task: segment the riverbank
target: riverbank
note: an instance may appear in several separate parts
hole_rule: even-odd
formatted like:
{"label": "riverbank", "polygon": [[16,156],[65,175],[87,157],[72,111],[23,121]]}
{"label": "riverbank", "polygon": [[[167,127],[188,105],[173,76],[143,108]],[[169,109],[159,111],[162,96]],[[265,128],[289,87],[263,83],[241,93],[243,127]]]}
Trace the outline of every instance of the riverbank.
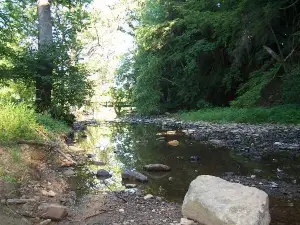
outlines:
{"label": "riverbank", "polygon": [[298,155],[300,152],[300,126],[294,125],[262,124],[255,125],[251,124],[233,123],[216,123],[200,121],[197,122],[193,121],[185,121],[175,118],[163,116],[159,117],[150,117],[128,116],[114,121],[117,122],[125,122],[135,124],[154,124],[160,126],[164,129],[184,130],[192,138],[199,141],[221,147],[226,147],[237,151],[242,155],[250,158],[259,160],[263,158],[267,158],[268,153],[282,152],[285,151],[292,155]]}
{"label": "riverbank", "polygon": [[196,111],[178,113],[178,118],[185,121],[204,121],[218,123],[238,123],[261,124],[265,123],[274,124],[300,124],[300,106],[276,106],[278,107],[265,108],[261,107],[253,108],[235,108],[231,107],[217,108],[207,108]]}
{"label": "riverbank", "polygon": [[[254,163],[245,174],[240,175],[225,169],[220,177],[230,181],[256,187],[265,191],[271,196],[271,214],[280,222],[275,224],[284,224],[290,214],[294,216],[299,208],[299,190],[298,177],[286,172],[297,170],[300,163],[283,164],[282,158],[289,160],[291,156],[297,162],[299,151],[298,145],[300,128],[296,126],[276,125],[218,124],[202,122],[184,122],[173,118],[161,117],[156,118],[134,117],[127,117],[118,120],[100,123],[94,120],[76,122],[73,127],[77,133],[76,143],[67,143],[61,142],[59,149],[64,155],[56,151],[49,150],[49,145],[39,146],[28,144],[20,145],[22,151],[32,163],[36,175],[29,178],[29,182],[18,183],[13,187],[6,187],[10,192],[1,192],[2,206],[8,218],[17,217],[28,224],[40,224],[47,220],[41,216],[39,209],[43,203],[60,205],[67,208],[68,214],[59,224],[132,224],[136,225],[145,224],[178,224],[181,218],[181,204],[170,202],[162,197],[168,187],[177,188],[186,180],[193,179],[207,170],[205,165],[208,163],[207,167],[218,167],[228,156],[224,149],[231,149],[235,156],[240,156],[244,159],[233,158],[241,164]],[[103,190],[96,185],[97,194],[90,182],[91,178],[95,179],[93,172],[100,168],[113,172],[113,179],[119,182],[120,164],[116,157],[131,168],[133,159],[142,158],[143,164],[150,158],[149,153],[158,155],[150,163],[173,163],[172,167],[173,175],[167,173],[160,177],[155,174],[146,174],[154,182],[144,185],[139,185],[138,189],[130,189],[123,191],[115,191]],[[90,161],[89,154],[96,150],[104,159],[113,158],[111,166],[107,160],[107,167],[89,167]],[[275,169],[274,175],[285,179],[266,178],[262,171],[255,162],[260,162],[265,159]],[[209,162],[194,163],[189,161],[188,153],[184,159],[176,157],[189,151],[193,154],[199,154],[201,159]],[[109,138],[113,147],[100,151],[101,146],[96,147],[98,141]],[[168,140],[178,139],[181,144],[177,147],[168,147]],[[144,198],[148,193],[150,185],[154,185],[158,192],[153,194],[154,188],[150,191],[154,196],[150,198]],[[79,144],[82,139],[91,144],[90,148],[80,148]],[[23,204],[8,204],[12,199],[19,200],[25,199]],[[184,171],[183,163],[192,169],[180,175],[177,171]],[[211,151],[217,151],[216,156],[221,160],[209,161],[214,155]],[[288,153],[286,158],[280,155],[275,158],[274,153]],[[163,187],[156,187],[157,180],[163,180]],[[300,218],[294,217],[286,224],[292,224]],[[179,136],[168,135],[166,131],[171,131]],[[140,124],[140,126],[130,128],[129,124]],[[184,184],[184,189],[179,192],[186,192],[188,186]],[[83,175],[83,171],[87,171],[91,176]],[[158,125],[149,127],[145,124],[153,124]],[[203,146],[213,146],[205,150]],[[138,149],[137,155],[131,155]],[[90,190],[82,189],[83,185]],[[144,172],[138,167],[137,171]],[[108,180],[108,184],[115,185]],[[290,165],[294,168],[285,168]],[[66,161],[65,155],[70,159]],[[233,168],[229,165],[228,169]]]}

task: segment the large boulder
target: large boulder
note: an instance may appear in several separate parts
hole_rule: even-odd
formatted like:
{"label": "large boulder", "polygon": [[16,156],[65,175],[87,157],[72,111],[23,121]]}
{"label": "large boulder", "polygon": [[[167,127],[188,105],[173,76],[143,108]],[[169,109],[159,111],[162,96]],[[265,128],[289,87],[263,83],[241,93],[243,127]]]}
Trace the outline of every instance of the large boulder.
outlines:
{"label": "large boulder", "polygon": [[172,169],[169,166],[161,164],[148,164],[150,165],[145,165],[144,168],[144,170],[149,171],[157,172],[162,171],[169,171]]}
{"label": "large boulder", "polygon": [[206,175],[199,176],[191,183],[188,191],[185,197],[182,208],[182,213],[184,217],[197,221],[202,224],[209,225],[269,225],[270,220],[268,195],[264,192],[253,187],[249,187],[239,184],[226,181],[220,178]]}
{"label": "large boulder", "polygon": [[122,174],[122,178],[128,180],[136,180],[142,182],[147,182],[148,180],[148,178],[144,175],[138,172],[129,170],[125,170]]}

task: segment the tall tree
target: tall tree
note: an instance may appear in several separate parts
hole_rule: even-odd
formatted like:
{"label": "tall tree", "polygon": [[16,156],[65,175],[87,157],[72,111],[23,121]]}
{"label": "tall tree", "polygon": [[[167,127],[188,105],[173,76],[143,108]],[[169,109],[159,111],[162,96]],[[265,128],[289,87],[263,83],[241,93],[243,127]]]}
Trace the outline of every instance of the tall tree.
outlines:
{"label": "tall tree", "polygon": [[53,39],[52,31],[51,10],[51,0],[38,0],[37,4],[38,16],[38,25],[39,35],[38,40],[39,56],[39,60],[38,71],[36,79],[36,103],[38,111],[44,111],[50,109],[51,105],[52,80],[53,60],[51,52]]}

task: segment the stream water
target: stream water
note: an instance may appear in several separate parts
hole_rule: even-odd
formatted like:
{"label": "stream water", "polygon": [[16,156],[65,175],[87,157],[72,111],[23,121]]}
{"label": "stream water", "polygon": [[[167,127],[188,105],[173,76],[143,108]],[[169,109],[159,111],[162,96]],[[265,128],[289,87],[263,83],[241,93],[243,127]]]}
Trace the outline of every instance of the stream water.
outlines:
{"label": "stream water", "polygon": [[[200,175],[207,174],[221,177],[225,175],[251,176],[252,175],[273,181],[282,180],[289,182],[294,182],[299,179],[299,173],[296,169],[299,164],[299,159],[291,161],[283,155],[275,155],[264,161],[254,163],[244,158],[225,148],[216,148],[193,140],[179,132],[174,135],[165,135],[166,140],[159,140],[159,134],[165,134],[161,127],[151,125],[104,124],[97,126],[90,126],[86,132],[87,137],[83,137],[79,132],[77,135],[77,143],[90,154],[95,154],[93,160],[106,162],[105,166],[97,166],[92,163],[88,163],[77,168],[77,175],[73,177],[70,181],[78,196],[81,196],[94,191],[116,191],[125,189],[124,182],[122,181],[121,174],[124,169],[132,169],[144,173],[149,179],[148,184],[138,184],[140,188],[151,194],[165,197],[169,201],[183,202],[182,201],[191,181]],[[270,208],[272,220],[272,224],[284,224],[295,225],[300,224],[300,204],[299,200],[289,199],[281,197],[270,196]],[[149,173],[142,170],[145,164],[161,163],[170,166],[172,171],[163,173]],[[99,169],[104,169],[111,172],[113,176],[105,181],[97,179],[93,174]],[[176,147],[167,145],[167,141],[178,140],[180,144]],[[284,176],[279,176],[278,171],[278,167],[280,167]]]}

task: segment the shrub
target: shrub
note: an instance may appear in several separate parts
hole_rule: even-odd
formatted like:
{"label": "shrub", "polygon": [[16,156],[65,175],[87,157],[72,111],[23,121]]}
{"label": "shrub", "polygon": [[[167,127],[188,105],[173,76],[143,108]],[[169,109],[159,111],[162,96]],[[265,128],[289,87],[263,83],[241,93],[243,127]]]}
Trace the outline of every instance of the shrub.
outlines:
{"label": "shrub", "polygon": [[30,109],[26,104],[22,103],[17,104],[10,102],[0,102],[0,142],[9,142],[13,140],[20,139],[36,139],[36,129],[38,125],[36,121],[36,115],[34,110]]}

